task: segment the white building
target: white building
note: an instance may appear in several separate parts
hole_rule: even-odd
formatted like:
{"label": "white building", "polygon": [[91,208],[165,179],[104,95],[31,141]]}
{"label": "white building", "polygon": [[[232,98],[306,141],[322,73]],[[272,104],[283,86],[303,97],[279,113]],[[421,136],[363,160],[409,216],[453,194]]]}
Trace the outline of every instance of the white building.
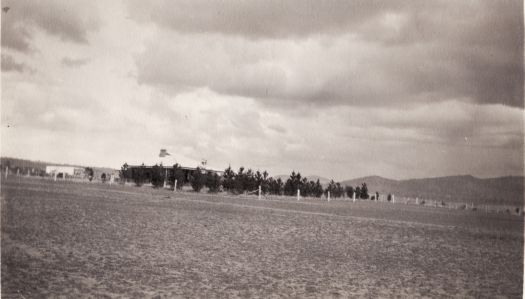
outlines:
{"label": "white building", "polygon": [[47,166],[46,167],[46,174],[48,174],[53,176],[56,174],[58,177],[61,173],[63,177],[65,175],[75,177],[83,177],[84,175],[84,168],[77,167],[71,166],[57,166],[49,165]]}

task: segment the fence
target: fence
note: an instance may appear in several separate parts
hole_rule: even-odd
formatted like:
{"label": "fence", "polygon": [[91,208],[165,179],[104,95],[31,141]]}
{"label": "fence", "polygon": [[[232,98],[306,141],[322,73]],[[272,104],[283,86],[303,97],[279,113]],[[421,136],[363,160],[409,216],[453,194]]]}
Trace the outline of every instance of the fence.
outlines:
{"label": "fence", "polygon": [[[465,210],[489,213],[503,213],[517,215],[524,215],[523,205],[515,204],[476,204],[473,202],[464,202],[448,201],[424,198],[402,197],[392,195],[390,202],[387,196],[381,195],[376,199],[358,199],[354,197],[350,198],[346,196],[336,198],[330,196],[330,192],[320,197],[304,197],[300,195],[300,191],[297,192],[297,196],[277,195],[263,194],[260,187],[259,188],[236,196],[240,198],[264,200],[293,201],[322,202],[320,201],[332,202],[346,202],[350,203],[371,202],[386,204],[405,205],[413,205],[453,210]],[[92,182],[85,178],[70,177],[58,178],[56,176],[30,176],[30,177],[45,180],[78,183],[99,183],[102,181],[96,179]],[[10,169],[6,167],[2,176],[5,180],[9,176],[14,176],[20,178],[29,177],[27,174],[22,174],[18,171],[15,173],[11,173]],[[112,185],[118,183],[111,177],[105,184]],[[131,183],[124,183],[123,186],[135,186]],[[184,191],[175,189],[175,192],[188,192],[188,190]]]}

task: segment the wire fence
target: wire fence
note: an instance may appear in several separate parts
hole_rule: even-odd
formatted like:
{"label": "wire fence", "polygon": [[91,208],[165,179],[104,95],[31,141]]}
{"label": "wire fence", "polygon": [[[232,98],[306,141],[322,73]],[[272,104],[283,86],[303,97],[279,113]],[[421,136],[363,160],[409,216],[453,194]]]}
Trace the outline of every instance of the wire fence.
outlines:
{"label": "wire fence", "polygon": [[[298,192],[297,196],[285,195],[264,194],[260,189],[256,189],[239,194],[231,194],[224,192],[215,195],[229,197],[234,196],[240,198],[249,199],[279,201],[331,202],[346,202],[350,204],[358,204],[364,202],[374,202],[380,204],[405,205],[428,207],[453,210],[463,210],[476,212],[495,213],[504,213],[514,215],[525,215],[523,208],[523,204],[496,204],[469,202],[454,201],[415,197],[392,196],[389,201],[387,196],[381,195],[376,199],[362,199],[345,196],[339,197],[332,197],[326,194],[320,197],[304,197]],[[63,182],[87,184],[97,184],[104,183],[105,185],[134,186],[136,184],[129,182],[119,182],[112,180],[102,181],[97,179],[90,181],[85,178],[67,176],[63,178],[59,178],[52,176],[33,176],[23,175],[19,173],[14,174],[7,171],[1,175],[1,179],[14,178],[21,180],[27,178],[42,180],[53,182]],[[167,185],[164,189],[169,189],[175,192],[187,193],[192,192],[190,188],[185,188],[174,190],[171,186]],[[144,184],[143,186],[151,186],[151,184]]]}

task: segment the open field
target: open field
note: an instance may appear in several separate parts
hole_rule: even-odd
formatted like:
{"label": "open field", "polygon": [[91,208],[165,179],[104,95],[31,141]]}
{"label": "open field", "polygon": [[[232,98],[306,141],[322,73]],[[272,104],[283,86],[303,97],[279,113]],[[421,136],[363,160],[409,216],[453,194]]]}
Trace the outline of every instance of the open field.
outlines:
{"label": "open field", "polygon": [[1,182],[2,298],[76,297],[80,296],[101,297],[243,297],[343,297],[452,297],[521,298],[523,282],[523,220],[521,216],[388,203],[335,201],[330,202],[261,200],[187,193],[174,193],[167,190],[41,180],[37,179],[11,177]]}

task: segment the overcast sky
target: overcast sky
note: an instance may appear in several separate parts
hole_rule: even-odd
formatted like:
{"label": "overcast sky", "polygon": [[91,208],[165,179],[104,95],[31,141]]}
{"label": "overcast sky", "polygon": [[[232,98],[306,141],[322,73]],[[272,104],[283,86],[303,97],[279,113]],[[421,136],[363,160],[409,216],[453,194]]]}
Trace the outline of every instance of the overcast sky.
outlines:
{"label": "overcast sky", "polygon": [[486,177],[523,174],[524,105],[523,92],[523,1],[329,1],[308,0],[286,1],[70,1],[4,1],[1,6],[11,8],[1,16],[2,101],[1,106],[1,155],[5,156],[95,166],[119,167],[123,164],[157,163],[159,150],[164,147],[172,156],[164,162],[195,166],[204,158],[212,168],[223,169],[228,166],[268,170],[272,175],[287,174],[295,170],[307,175],[315,174],[339,180],[369,175],[379,175],[396,179],[465,174]]}

